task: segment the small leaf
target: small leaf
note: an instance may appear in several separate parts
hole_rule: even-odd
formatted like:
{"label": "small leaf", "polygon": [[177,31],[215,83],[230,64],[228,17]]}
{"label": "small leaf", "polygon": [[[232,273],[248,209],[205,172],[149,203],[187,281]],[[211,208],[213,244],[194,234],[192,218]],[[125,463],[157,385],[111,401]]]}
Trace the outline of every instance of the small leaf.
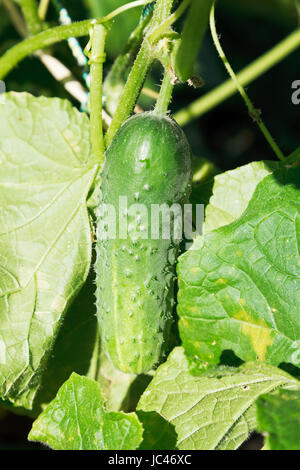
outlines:
{"label": "small leaf", "polygon": [[191,249],[180,258],[179,267],[179,285],[178,306],[180,334],[186,351],[191,360],[195,357],[217,365],[223,350],[231,350],[240,358],[246,361],[258,360],[277,365],[284,362],[300,365],[300,255],[299,251],[300,203],[300,167],[288,170],[284,169],[266,177],[259,183],[247,208],[241,217],[232,223],[215,230],[196,240]]}
{"label": "small leaf", "polygon": [[86,199],[98,168],[97,163],[91,153],[88,118],[71,106],[69,102],[57,99],[37,98],[25,93],[7,93],[5,97],[5,105],[1,107],[0,118],[0,285],[0,397],[13,401],[15,405],[31,408],[41,381],[41,374],[46,365],[65,312],[86,279],[91,261],[91,233],[86,204]]}
{"label": "small leaf", "polygon": [[269,365],[251,363],[245,364],[239,368],[221,367],[209,372],[196,376],[191,375],[188,364],[182,348],[175,348],[169,357],[166,363],[158,368],[152,381],[142,396],[137,409],[146,412],[155,412],[174,425],[178,436],[177,447],[182,450],[232,450],[238,448],[256,427],[256,413],[255,402],[259,395],[270,392],[282,386],[297,388],[300,383],[284,372]]}
{"label": "small leaf", "polygon": [[135,413],[126,414],[119,412],[106,412],[104,400],[98,384],[92,380],[73,373],[69,379],[60,389],[56,397],[34,423],[29,436],[29,441],[39,441],[56,450],[135,450],[142,441],[143,429]]}
{"label": "small leaf", "polygon": [[280,390],[275,395],[262,395],[257,401],[257,412],[258,430],[262,432],[266,433],[266,448],[269,450],[300,450],[300,391]]}

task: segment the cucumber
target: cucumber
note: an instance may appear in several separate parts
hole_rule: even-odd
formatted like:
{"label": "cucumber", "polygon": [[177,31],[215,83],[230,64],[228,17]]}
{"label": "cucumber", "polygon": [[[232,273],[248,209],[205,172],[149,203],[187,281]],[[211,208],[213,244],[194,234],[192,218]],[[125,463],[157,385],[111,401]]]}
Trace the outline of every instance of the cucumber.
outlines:
{"label": "cucumber", "polygon": [[[151,208],[153,204],[178,204],[182,206],[188,199],[191,187],[191,151],[183,131],[171,118],[148,113],[143,113],[128,119],[118,131],[106,153],[105,163],[101,175],[101,196],[98,210],[96,275],[97,297],[97,314],[101,335],[101,347],[110,357],[115,367],[127,373],[138,374],[147,372],[159,363],[167,347],[174,303],[174,290],[175,268],[180,240],[174,236],[164,239],[161,229],[158,237],[151,239]],[[115,239],[105,238],[107,231],[112,231],[105,215],[105,203],[115,208],[117,228]],[[128,209],[135,204],[142,204],[144,209],[136,212],[130,210],[127,216],[119,205],[119,196],[127,198]],[[128,233],[119,234],[120,223],[119,217],[128,217]],[[171,217],[171,230],[175,222]],[[160,218],[160,230],[163,223]]]}

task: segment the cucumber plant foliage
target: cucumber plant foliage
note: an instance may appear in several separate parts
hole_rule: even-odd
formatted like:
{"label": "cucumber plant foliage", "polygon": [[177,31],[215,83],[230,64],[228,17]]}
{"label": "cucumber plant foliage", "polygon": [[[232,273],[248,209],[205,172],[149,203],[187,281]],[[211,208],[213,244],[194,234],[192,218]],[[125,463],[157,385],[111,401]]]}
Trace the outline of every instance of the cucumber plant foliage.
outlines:
{"label": "cucumber plant foliage", "polygon": [[[94,22],[88,21],[46,30],[34,2],[17,1],[32,36],[11,48],[0,60],[0,79],[26,56],[60,40],[91,35],[87,50],[91,66],[90,117],[66,100],[10,91],[0,98],[0,406],[35,418],[28,438],[58,450],[236,450],[254,430],[264,433],[266,449],[300,449],[299,430],[300,304],[300,181],[299,148],[285,160],[263,122],[257,122],[281,162],[260,160],[220,174],[214,168],[210,181],[193,177],[191,151],[185,134],[168,112],[175,82],[190,82],[197,70],[196,61],[209,20],[214,35],[214,2],[198,0],[140,2],[113,1],[118,10],[97,21],[98,33],[93,35]],[[103,224],[103,205],[114,206],[117,232],[124,214],[119,207],[120,197],[127,197],[127,205],[182,205],[191,202],[206,205],[203,229],[187,249],[181,239],[142,237],[149,220],[146,213],[130,215],[128,235],[105,238],[107,226]],[[136,21],[137,7],[141,7],[139,23],[102,84],[104,49],[116,54],[120,47],[106,31],[111,25],[109,21],[125,11],[130,29]],[[141,92],[150,95],[144,85],[152,61],[158,60],[164,69],[164,77],[154,109],[132,116]],[[112,74],[119,87],[113,110],[98,99],[104,89],[109,101]],[[91,2],[94,15],[110,14],[108,2]],[[239,88],[248,106],[247,93]],[[272,61],[281,60],[273,53]]]}

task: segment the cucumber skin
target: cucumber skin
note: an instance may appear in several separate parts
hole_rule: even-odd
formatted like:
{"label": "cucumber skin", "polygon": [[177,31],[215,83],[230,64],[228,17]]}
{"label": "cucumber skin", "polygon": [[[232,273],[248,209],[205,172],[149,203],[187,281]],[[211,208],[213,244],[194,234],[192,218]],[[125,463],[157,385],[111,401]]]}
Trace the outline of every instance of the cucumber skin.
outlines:
{"label": "cucumber skin", "polygon": [[[97,315],[100,328],[102,350],[108,353],[115,367],[127,373],[137,374],[146,373],[159,363],[168,345],[168,339],[173,317],[175,269],[179,246],[179,240],[151,240],[132,240],[129,233],[128,239],[101,240],[97,232],[97,258],[95,267],[97,292]],[[101,177],[102,183],[101,188],[102,198],[100,203],[113,204],[116,209],[118,230],[118,209],[119,196],[128,196],[128,206],[140,203],[150,208],[152,204],[182,204],[187,202],[191,187],[191,151],[187,140],[181,128],[170,117],[160,117],[150,113],[143,113],[130,118],[118,131],[106,153],[106,158]],[[149,233],[152,228],[149,221]]]}

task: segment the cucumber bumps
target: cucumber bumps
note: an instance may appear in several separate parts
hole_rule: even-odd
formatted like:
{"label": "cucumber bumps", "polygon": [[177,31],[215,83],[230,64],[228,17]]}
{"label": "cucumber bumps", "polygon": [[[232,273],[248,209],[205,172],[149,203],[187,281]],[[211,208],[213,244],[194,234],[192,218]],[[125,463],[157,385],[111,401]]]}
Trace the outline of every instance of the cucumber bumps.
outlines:
{"label": "cucumber bumps", "polygon": [[191,186],[191,155],[189,145],[183,131],[172,119],[149,113],[145,113],[129,118],[118,131],[106,153],[106,158],[102,174],[102,193],[98,211],[96,276],[97,292],[97,313],[101,334],[101,346],[109,355],[115,366],[124,372],[136,374],[144,373],[152,369],[160,360],[168,343],[168,339],[172,318],[174,291],[175,267],[180,239],[173,229],[181,216],[165,218],[170,221],[168,231],[160,213],[160,217],[153,217],[164,207],[181,207],[188,199]]}

